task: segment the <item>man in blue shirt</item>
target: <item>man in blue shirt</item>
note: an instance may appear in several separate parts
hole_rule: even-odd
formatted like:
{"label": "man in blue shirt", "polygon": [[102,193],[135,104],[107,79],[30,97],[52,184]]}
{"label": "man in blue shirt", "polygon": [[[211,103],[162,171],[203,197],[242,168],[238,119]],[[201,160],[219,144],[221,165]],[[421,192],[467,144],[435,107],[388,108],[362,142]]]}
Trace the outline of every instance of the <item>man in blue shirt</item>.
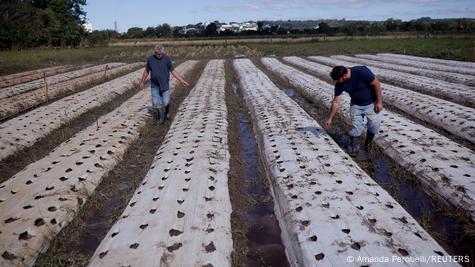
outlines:
{"label": "man in blue shirt", "polygon": [[169,113],[170,107],[169,103],[170,99],[169,83],[170,77],[170,73],[185,86],[189,86],[189,83],[183,79],[180,75],[174,68],[170,57],[165,54],[165,48],[160,44],[155,46],[155,53],[147,59],[146,67],[143,73],[139,86],[140,90],[144,88],[144,83],[150,72],[151,74],[151,83],[152,103],[157,112],[158,119],[162,124],[165,118],[169,119]]}
{"label": "man in blue shirt", "polygon": [[335,83],[335,93],[330,112],[324,123],[325,128],[330,126],[333,118],[337,111],[341,101],[341,94],[345,91],[351,96],[350,113],[352,121],[352,127],[349,131],[350,139],[350,144],[349,151],[352,156],[356,155],[359,149],[359,140],[364,128],[364,119],[366,116],[367,124],[367,128],[365,144],[367,150],[369,150],[375,135],[378,133],[381,121],[382,114],[380,113],[383,109],[381,84],[372,72],[365,66],[356,66],[349,68],[342,66],[335,66],[330,74]]}

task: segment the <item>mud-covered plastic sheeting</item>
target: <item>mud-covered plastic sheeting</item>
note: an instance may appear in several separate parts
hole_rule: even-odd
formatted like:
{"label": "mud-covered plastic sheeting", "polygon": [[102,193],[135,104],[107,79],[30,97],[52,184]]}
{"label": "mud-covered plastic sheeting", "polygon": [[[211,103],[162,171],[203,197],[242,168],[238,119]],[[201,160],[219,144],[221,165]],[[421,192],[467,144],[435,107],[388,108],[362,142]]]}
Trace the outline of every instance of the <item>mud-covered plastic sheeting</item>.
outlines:
{"label": "mud-covered plastic sheeting", "polygon": [[[270,179],[275,202],[275,208],[282,231],[282,235],[291,266],[360,266],[366,264],[357,259],[381,257],[389,258],[390,262],[386,266],[401,266],[401,263],[391,259],[410,259],[405,257],[428,257],[448,254],[391,196],[367,175],[332,139],[317,122],[283,92],[273,84],[267,76],[246,59],[234,60],[234,66],[239,75],[242,90],[246,104],[251,111],[262,159]],[[407,265],[417,266],[424,264],[411,262]],[[440,266],[456,266],[451,263],[444,263]]]}
{"label": "mud-covered plastic sheeting", "polygon": [[[463,106],[455,103],[402,88],[385,83],[381,83],[383,90],[383,101],[396,107],[404,112],[445,130],[463,139],[475,143],[475,109]],[[331,71],[331,67],[297,57],[284,57],[283,60],[303,68],[321,77],[328,76]],[[346,66],[351,66],[348,61]]]}
{"label": "mud-covered plastic sheeting", "polygon": [[[150,100],[150,91],[142,90],[113,111],[99,118],[96,122],[57,147],[45,157],[29,165],[5,182],[0,185],[0,255],[0,266],[28,266],[33,265],[38,254],[47,249],[49,243],[61,229],[67,225],[106,175],[120,162],[127,148],[139,137],[141,129],[145,126],[147,119],[150,115],[146,107]],[[183,74],[190,70],[192,65],[185,62],[176,68]],[[172,90],[177,85],[174,79],[171,85]]]}
{"label": "mud-covered plastic sheeting", "polygon": [[8,98],[0,99],[0,121],[12,117],[16,114],[49,101],[53,101],[68,94],[73,93],[86,87],[90,84],[104,81],[118,75],[124,75],[137,69],[143,67],[144,63],[132,63],[107,70],[89,74],[62,82],[31,90]]}
{"label": "mud-covered plastic sheeting", "polygon": [[433,78],[433,79],[451,83],[455,85],[465,85],[462,89],[475,83],[475,76],[469,74],[459,73],[464,72],[463,68],[452,67],[448,66],[442,66],[431,64],[420,62],[422,63],[404,63],[404,60],[396,60],[389,58],[373,55],[361,54],[359,55],[351,56],[339,55],[331,56],[333,58],[350,61],[354,62],[358,64],[363,64],[371,66],[375,66],[390,70]]}
{"label": "mud-covered plastic sheeting", "polygon": [[383,55],[389,57],[395,58],[399,58],[411,60],[418,62],[426,62],[430,63],[456,67],[463,68],[468,68],[474,70],[475,68],[475,62],[460,61],[452,60],[441,59],[424,57],[408,55],[399,54],[387,53],[379,53],[376,55]]}
{"label": "mud-covered plastic sheeting", "polygon": [[354,63],[349,63],[347,59],[343,60],[340,58],[334,58],[319,56],[310,56],[308,58],[314,61],[331,66],[342,65],[356,65],[367,64],[370,69],[383,81],[388,82],[427,94],[437,97],[441,96],[449,100],[466,106],[473,107],[475,106],[475,92],[472,87],[460,84],[451,83],[429,77],[418,75],[387,69],[377,66],[374,64],[368,64],[367,60],[359,63],[352,61]]}
{"label": "mud-covered plastic sheeting", "polygon": [[6,121],[0,124],[0,160],[4,159],[9,156],[26,147],[34,145],[37,141],[62,125],[72,121],[89,110],[102,105],[109,101],[116,96],[123,94],[135,85],[143,72],[143,69],[141,69],[89,89],[58,100],[50,104],[39,107],[19,116]]}
{"label": "mud-covered plastic sheeting", "polygon": [[[103,64],[85,68],[78,70],[60,74],[54,75],[46,78],[46,83],[50,86],[62,82],[83,76],[89,74],[99,72],[103,72],[107,69],[110,69],[125,65],[127,63],[106,63],[108,64]],[[33,81],[4,88],[0,92],[0,99],[7,98],[16,95],[45,86],[44,79],[41,78]]]}
{"label": "mud-covered plastic sheeting", "polygon": [[137,190],[120,218],[111,228],[91,259],[90,266],[210,266],[220,267],[231,266],[231,255],[233,248],[231,228],[231,207],[228,188],[229,154],[228,150],[227,115],[225,100],[224,60],[211,60],[205,68],[201,77],[181,106],[153,162],[150,170]]}
{"label": "mud-covered plastic sheeting", "polygon": [[[421,183],[423,189],[430,195],[436,196],[441,200],[467,212],[475,221],[475,185],[472,177],[475,172],[475,153],[471,150],[426,127],[416,123],[396,113],[383,109],[383,117],[379,134],[375,137],[375,142],[385,154],[394,160],[403,168],[414,175]],[[303,94],[312,99],[326,104],[329,110],[334,92],[334,86],[320,80],[312,76],[299,71],[272,58],[265,58],[261,61],[271,70],[279,75],[288,79],[290,83],[303,92]],[[343,93],[340,108],[340,113],[350,124],[350,97]]]}
{"label": "mud-covered plastic sheeting", "polygon": [[39,69],[23,72],[11,74],[3,76],[0,76],[0,88],[12,86],[17,84],[24,83],[34,80],[66,72],[78,69],[83,68],[89,67],[90,65],[77,66],[69,65],[63,65],[61,66],[57,66]]}

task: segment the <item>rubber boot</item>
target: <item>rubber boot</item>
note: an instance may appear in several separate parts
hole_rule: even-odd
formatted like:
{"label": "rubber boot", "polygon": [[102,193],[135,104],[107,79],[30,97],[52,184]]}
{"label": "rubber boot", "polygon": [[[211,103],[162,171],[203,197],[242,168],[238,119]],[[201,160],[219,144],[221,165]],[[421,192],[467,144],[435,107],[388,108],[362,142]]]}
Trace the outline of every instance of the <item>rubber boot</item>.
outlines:
{"label": "rubber boot", "polygon": [[365,148],[367,152],[370,152],[371,148],[372,150],[373,140],[375,136],[376,135],[370,132],[368,130],[366,134],[365,144]]}
{"label": "rubber boot", "polygon": [[159,122],[159,124],[163,124],[165,117],[165,109],[163,106],[159,108],[157,108],[157,119]]}
{"label": "rubber boot", "polygon": [[348,149],[349,151],[350,156],[356,156],[359,150],[360,142],[360,137],[358,136],[350,136],[350,144]]}
{"label": "rubber boot", "polygon": [[170,110],[170,105],[169,103],[166,107],[165,105],[165,117],[168,121],[170,118],[170,112],[169,114]]}

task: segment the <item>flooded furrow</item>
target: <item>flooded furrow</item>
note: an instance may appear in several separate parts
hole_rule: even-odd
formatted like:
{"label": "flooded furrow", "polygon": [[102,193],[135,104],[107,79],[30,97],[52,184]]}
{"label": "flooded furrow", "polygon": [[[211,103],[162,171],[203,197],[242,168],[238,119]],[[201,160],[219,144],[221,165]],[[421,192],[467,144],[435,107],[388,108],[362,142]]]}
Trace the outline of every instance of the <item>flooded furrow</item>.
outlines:
{"label": "flooded furrow", "polygon": [[241,197],[245,199],[246,206],[242,212],[247,251],[245,258],[240,260],[240,265],[251,266],[289,266],[285,252],[285,248],[281,239],[281,231],[274,212],[274,204],[273,199],[269,190],[269,181],[266,180],[266,176],[261,163],[257,149],[257,144],[253,131],[251,119],[239,93],[239,85],[233,81],[232,85],[234,98],[238,103],[237,117],[239,126],[239,157],[242,162],[242,173],[240,178],[243,185],[243,194]]}

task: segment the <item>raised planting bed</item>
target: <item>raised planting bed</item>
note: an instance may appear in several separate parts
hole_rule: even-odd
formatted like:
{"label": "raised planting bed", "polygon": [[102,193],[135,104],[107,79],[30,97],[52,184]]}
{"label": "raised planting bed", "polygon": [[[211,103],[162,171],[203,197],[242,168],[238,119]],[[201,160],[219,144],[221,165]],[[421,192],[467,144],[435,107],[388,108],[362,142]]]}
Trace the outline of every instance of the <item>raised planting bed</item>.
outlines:
{"label": "raised planting bed", "polygon": [[134,63],[121,66],[108,70],[89,74],[76,78],[55,84],[51,86],[43,87],[25,92],[8,98],[0,99],[0,119],[11,117],[18,113],[36,106],[43,103],[54,100],[65,95],[76,92],[89,85],[92,84],[107,80],[120,75],[124,75],[139,68],[143,67],[143,63]]}
{"label": "raised planting bed", "polygon": [[[382,83],[383,97],[383,101],[390,104],[400,110],[415,117],[447,131],[458,137],[469,141],[475,144],[475,109],[467,107],[448,101],[426,95],[402,88],[384,83]],[[332,68],[328,66],[320,64],[297,57],[285,57],[284,60],[285,61],[305,69],[315,74],[321,78],[330,79],[329,74]]]}
{"label": "raised planting bed", "polygon": [[224,60],[211,60],[206,66],[200,79],[182,104],[144,180],[131,199],[126,209],[98,247],[90,262],[91,266],[230,266],[233,247],[231,232],[231,206],[228,188],[229,155],[227,126],[227,110],[225,102]]}
{"label": "raised planting bed", "polygon": [[[450,83],[428,77],[390,70],[370,65],[369,68],[383,81],[414,90],[437,97],[442,98],[473,108],[475,107],[475,90],[468,86]],[[349,66],[365,64],[364,62],[356,63],[351,61],[327,57],[313,56],[308,58],[310,59],[330,66],[343,65]]]}
{"label": "raised planting bed", "polygon": [[[475,172],[475,154],[469,149],[456,143],[428,128],[414,122],[400,115],[384,109],[380,133],[375,137],[375,142],[388,156],[394,160],[407,171],[415,175],[422,184],[423,188],[428,194],[436,196],[443,201],[469,213],[475,222],[475,185],[472,180]],[[329,110],[334,94],[334,86],[284,64],[273,58],[262,58],[263,64],[272,71],[285,78],[311,100],[324,104]],[[350,98],[347,94],[343,94],[339,112],[349,124],[351,121],[349,112],[350,106]]]}
{"label": "raised planting bed", "polygon": [[85,68],[65,73],[55,75],[48,77],[45,79],[41,78],[25,83],[19,84],[1,89],[0,92],[0,99],[4,99],[10,97],[30,91],[36,89],[45,87],[46,85],[51,86],[55,84],[63,82],[86,75],[93,73],[99,72],[103,73],[107,70],[121,66],[125,65],[125,63],[108,63]]}
{"label": "raised planting bed", "polygon": [[[99,118],[97,122],[80,132],[70,139],[56,148],[47,156],[31,164],[5,182],[0,185],[0,252],[2,256],[0,260],[0,265],[33,265],[38,254],[46,250],[51,239],[66,225],[72,220],[78,211],[109,171],[120,162],[125,151],[139,136],[141,129],[146,125],[146,118],[150,116],[146,108],[150,95],[150,91],[144,90],[139,92],[112,112]],[[182,64],[177,68],[183,73],[191,69],[191,64]],[[175,87],[175,82],[171,82],[171,88]]]}
{"label": "raised planting bed", "polygon": [[[234,66],[239,75],[246,104],[251,111],[261,156],[271,183],[277,217],[282,230],[282,237],[291,266],[348,266],[361,265],[355,260],[361,257],[377,257],[434,256],[447,254],[437,243],[391,196],[368,176],[331,138],[319,124],[281,90],[261,71],[246,59],[234,60]],[[395,267],[399,263],[392,263]]]}

